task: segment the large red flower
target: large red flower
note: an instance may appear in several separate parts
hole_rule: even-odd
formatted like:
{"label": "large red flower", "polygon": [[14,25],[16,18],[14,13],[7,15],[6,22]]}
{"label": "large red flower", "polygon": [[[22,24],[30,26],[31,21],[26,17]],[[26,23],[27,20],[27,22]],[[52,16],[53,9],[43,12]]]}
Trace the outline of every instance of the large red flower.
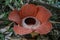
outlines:
{"label": "large red flower", "polygon": [[46,34],[50,32],[52,28],[52,24],[49,22],[49,18],[52,16],[50,11],[44,7],[42,6],[31,4],[27,4],[23,6],[22,7],[19,11],[15,9],[15,10],[12,11],[9,15],[9,20],[16,22],[18,25],[14,25],[13,29],[16,34],[23,35],[28,34],[32,32],[35,32],[41,34]]}

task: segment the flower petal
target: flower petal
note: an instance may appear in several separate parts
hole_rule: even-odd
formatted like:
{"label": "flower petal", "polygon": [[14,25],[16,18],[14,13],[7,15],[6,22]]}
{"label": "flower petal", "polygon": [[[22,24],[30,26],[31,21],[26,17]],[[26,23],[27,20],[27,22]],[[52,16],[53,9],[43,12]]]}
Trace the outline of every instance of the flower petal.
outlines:
{"label": "flower petal", "polygon": [[31,33],[33,31],[31,29],[27,29],[18,25],[15,25],[13,29],[16,34],[23,35]]}
{"label": "flower petal", "polygon": [[37,11],[37,7],[33,4],[28,4],[24,5],[21,9],[20,12],[21,19],[22,18],[29,16],[36,16]]}
{"label": "flower petal", "polygon": [[45,34],[49,33],[52,29],[52,24],[50,22],[46,22],[42,24],[41,23],[40,27],[37,28],[35,32],[39,33],[40,34]]}
{"label": "flower petal", "polygon": [[20,18],[18,12],[18,10],[13,10],[9,15],[9,17],[8,15],[9,20],[13,21],[19,24],[20,24],[21,19]]}
{"label": "flower petal", "polygon": [[41,21],[41,23],[47,21],[52,15],[50,11],[44,7],[42,6],[37,6],[38,10],[38,12],[36,16],[37,19]]}

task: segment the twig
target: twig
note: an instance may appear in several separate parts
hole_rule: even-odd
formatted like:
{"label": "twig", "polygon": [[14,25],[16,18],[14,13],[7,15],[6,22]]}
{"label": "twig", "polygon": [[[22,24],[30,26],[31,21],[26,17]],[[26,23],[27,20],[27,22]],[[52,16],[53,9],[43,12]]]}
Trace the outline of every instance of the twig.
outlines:
{"label": "twig", "polygon": [[10,26],[15,22],[13,22],[8,25],[9,26]]}
{"label": "twig", "polygon": [[23,5],[24,4],[22,0],[21,1],[20,3]]}
{"label": "twig", "polygon": [[33,2],[31,2],[31,3],[44,6],[45,7],[54,9],[59,10],[60,10],[60,8],[49,4],[43,2],[35,1]]}
{"label": "twig", "polygon": [[11,8],[10,9],[14,10],[14,7],[9,4],[7,5]]}
{"label": "twig", "polygon": [[49,22],[54,23],[59,23],[60,25],[60,22],[52,21]]}

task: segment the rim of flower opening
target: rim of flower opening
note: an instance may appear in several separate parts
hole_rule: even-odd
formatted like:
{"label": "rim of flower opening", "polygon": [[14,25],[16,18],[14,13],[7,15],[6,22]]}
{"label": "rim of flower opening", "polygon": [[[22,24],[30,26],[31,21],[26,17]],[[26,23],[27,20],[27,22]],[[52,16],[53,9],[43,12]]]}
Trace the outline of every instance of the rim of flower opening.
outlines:
{"label": "rim of flower opening", "polygon": [[22,22],[22,26],[26,28],[27,28],[31,29],[29,28],[33,29],[37,29],[35,28],[40,26],[40,21],[39,21],[34,17],[30,17],[32,16],[23,18]]}

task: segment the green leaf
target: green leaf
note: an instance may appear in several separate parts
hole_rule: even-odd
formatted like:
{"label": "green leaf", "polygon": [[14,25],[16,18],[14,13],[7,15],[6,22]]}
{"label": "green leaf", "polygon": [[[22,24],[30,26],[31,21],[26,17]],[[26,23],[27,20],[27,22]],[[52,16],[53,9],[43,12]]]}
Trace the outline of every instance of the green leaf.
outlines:
{"label": "green leaf", "polygon": [[8,12],[4,12],[3,14],[5,14],[2,19],[7,19],[8,17]]}
{"label": "green leaf", "polygon": [[1,32],[0,34],[0,39],[3,40],[6,38],[4,36]]}
{"label": "green leaf", "polygon": [[13,32],[13,29],[11,28],[7,31],[12,32]]}
{"label": "green leaf", "polygon": [[8,5],[10,2],[10,0],[5,0],[5,5]]}
{"label": "green leaf", "polygon": [[1,14],[0,17],[0,19],[4,17],[5,14]]}

